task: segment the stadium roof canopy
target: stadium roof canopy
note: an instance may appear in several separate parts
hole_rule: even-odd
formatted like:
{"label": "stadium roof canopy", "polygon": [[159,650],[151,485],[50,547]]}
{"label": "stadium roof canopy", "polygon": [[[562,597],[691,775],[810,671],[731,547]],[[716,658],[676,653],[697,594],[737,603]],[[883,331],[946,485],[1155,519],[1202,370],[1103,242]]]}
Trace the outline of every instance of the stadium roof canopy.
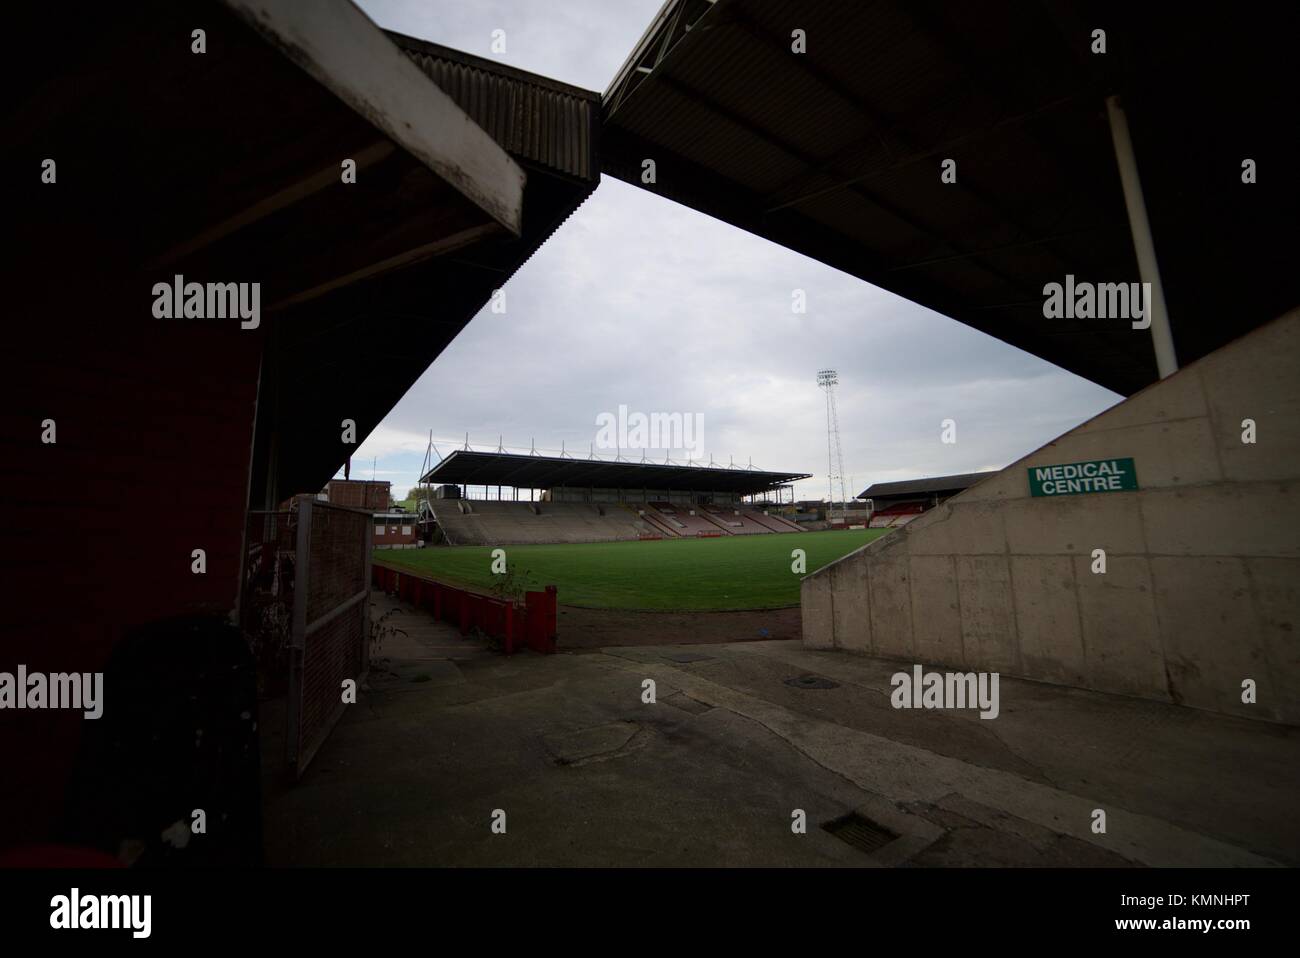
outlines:
{"label": "stadium roof canopy", "polygon": [[[1291,170],[1299,153],[1292,17],[1285,5],[1253,5],[1249,16],[1225,16],[1221,7],[1061,0],[1015,3],[928,3],[915,0],[668,0],[603,97],[602,161],[606,172],[774,241],[952,317],[1125,395],[1157,379],[1150,334],[1124,320],[1044,319],[1044,285],[1072,276],[1095,284],[1139,281],[1105,100],[1120,95],[1135,149],[1178,358],[1185,365],[1296,305],[1295,256],[1300,190]],[[1243,159],[1257,162],[1258,183],[1242,184]],[[956,183],[941,183],[941,162],[956,160]],[[1106,30],[1106,53],[1092,53],[1094,29]],[[792,52],[794,30],[804,30],[807,52]],[[655,183],[642,182],[645,160],[655,162]]]}
{"label": "stadium roof canopy", "polygon": [[855,498],[862,499],[887,499],[926,495],[933,493],[961,491],[973,485],[982,479],[994,474],[993,470],[975,473],[879,483],[873,484]]}
{"label": "stadium roof canopy", "polygon": [[[194,0],[138,0],[130,4],[79,4],[74,16],[56,4],[17,4],[6,10],[9,74],[0,165],[5,182],[27,182],[30,164],[58,158],[58,186],[7,195],[6,222],[15,237],[7,265],[51,316],[81,315],[93,300],[87,332],[68,332],[92,357],[96,377],[113,377],[115,352],[154,356],[163,364],[182,351],[212,354],[195,396],[241,374],[222,362],[263,351],[250,501],[258,505],[322,485],[355,449],[343,443],[343,419],[367,435],[491,295],[597,185],[593,143],[599,117],[598,93],[565,91],[518,71],[495,74],[474,60],[383,32],[349,0]],[[189,281],[255,284],[261,313],[256,329],[158,321],[148,311],[153,283]],[[49,349],[49,329],[42,323],[19,323],[9,334],[9,354],[35,356],[64,371],[79,368],[65,349]],[[229,441],[251,410],[195,401],[186,413],[211,445]],[[344,181],[344,160],[355,162],[356,182]],[[192,53],[200,26],[207,52]],[[367,347],[401,341],[401,351]]]}
{"label": "stadium roof canopy", "polygon": [[522,488],[548,489],[558,487],[632,489],[726,492],[744,495],[762,492],[798,480],[810,478],[810,474],[761,471],[756,469],[632,462],[621,460],[578,459],[533,455],[456,450],[423,476],[421,481],[436,484],[507,486]]}
{"label": "stadium roof canopy", "polygon": [[[499,287],[533,254],[595,189],[600,177],[598,157],[599,94],[390,31],[385,36],[397,57],[414,64],[433,92],[440,90],[472,121],[464,136],[483,136],[502,150],[524,175],[517,230],[467,231],[454,243],[418,245],[407,257],[393,257],[378,274],[287,310],[278,320],[280,371],[286,386],[277,393],[280,489],[317,489],[356,449],[341,442],[340,421],[354,419],[359,437],[369,433]],[[454,223],[443,205],[419,204],[403,162],[385,161],[363,172],[356,187],[365,191],[347,208],[357,216],[356,234],[392,240],[414,234],[416,226],[449,229]],[[352,248],[351,234],[333,244],[322,258],[333,268],[336,252]],[[375,343],[402,342],[400,351],[369,347]],[[392,214],[375,204],[391,196]]]}

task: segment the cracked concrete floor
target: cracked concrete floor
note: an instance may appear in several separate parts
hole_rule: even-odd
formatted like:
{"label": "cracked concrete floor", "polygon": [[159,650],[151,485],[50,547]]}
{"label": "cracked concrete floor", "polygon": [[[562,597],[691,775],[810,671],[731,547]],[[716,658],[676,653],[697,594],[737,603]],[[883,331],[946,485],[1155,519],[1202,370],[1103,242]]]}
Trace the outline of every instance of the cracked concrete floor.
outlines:
{"label": "cracked concrete floor", "polygon": [[[351,706],[299,784],[290,786],[269,770],[265,799],[267,862],[274,865],[761,866],[954,866],[1293,865],[1300,861],[1300,824],[1293,812],[1300,789],[1300,743],[1296,730],[1143,701],[1002,678],[1000,717],[981,721],[974,712],[894,710],[887,695],[897,663],[805,649],[796,641],[632,647],[506,658],[400,605],[389,620],[406,633],[389,639],[359,704]],[[856,811],[884,836],[866,851],[821,827]],[[270,713],[263,720],[268,771],[282,753],[278,723]],[[1092,832],[1093,809],[1106,811],[1106,834]],[[656,704],[642,702],[644,680],[656,682]],[[795,809],[806,814],[806,834],[791,830]],[[491,830],[495,811],[505,812],[505,834]],[[375,615],[397,604],[377,595]],[[810,674],[831,683],[786,682]]]}

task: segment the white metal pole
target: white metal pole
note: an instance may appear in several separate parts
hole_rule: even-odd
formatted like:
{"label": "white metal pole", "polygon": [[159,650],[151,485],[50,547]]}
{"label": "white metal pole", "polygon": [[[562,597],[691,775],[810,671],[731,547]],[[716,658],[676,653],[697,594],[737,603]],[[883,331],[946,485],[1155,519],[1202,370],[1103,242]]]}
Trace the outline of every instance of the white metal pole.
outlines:
{"label": "white metal pole", "polygon": [[1150,319],[1150,330],[1160,378],[1165,378],[1177,371],[1178,367],[1172,335],[1165,304],[1162,285],[1140,179],[1125,112],[1117,96],[1111,96],[1105,101],[1141,280],[1151,289],[1150,300],[1146,305]]}
{"label": "white metal pole", "polygon": [[833,523],[834,487],[834,465],[831,427],[830,386],[825,386],[826,393],[828,440],[828,494],[827,521]]}

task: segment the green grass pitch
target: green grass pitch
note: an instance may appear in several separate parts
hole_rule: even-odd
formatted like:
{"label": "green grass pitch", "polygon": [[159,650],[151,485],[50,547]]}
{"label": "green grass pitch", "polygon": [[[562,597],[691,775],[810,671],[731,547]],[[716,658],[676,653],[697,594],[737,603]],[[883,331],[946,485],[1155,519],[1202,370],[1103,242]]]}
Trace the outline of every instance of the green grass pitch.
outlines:
{"label": "green grass pitch", "polygon": [[[666,611],[709,611],[783,608],[799,604],[799,574],[792,572],[792,549],[804,549],[809,573],[879,537],[889,530],[872,529],[690,539],[580,544],[504,546],[509,570],[526,579],[529,588],[557,585],[560,604],[596,608]],[[501,577],[491,574],[491,547],[460,546],[411,550],[377,549],[374,560],[399,569],[406,568],[445,581],[488,590]]]}

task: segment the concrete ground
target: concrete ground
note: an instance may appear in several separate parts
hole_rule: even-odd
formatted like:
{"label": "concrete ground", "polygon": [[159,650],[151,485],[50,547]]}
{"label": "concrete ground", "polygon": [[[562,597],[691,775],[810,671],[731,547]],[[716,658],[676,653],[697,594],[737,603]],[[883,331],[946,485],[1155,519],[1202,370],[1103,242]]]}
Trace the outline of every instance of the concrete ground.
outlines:
{"label": "concrete ground", "polygon": [[[376,596],[374,613],[406,633],[388,637],[361,699],[345,716],[296,786],[271,774],[265,798],[267,862],[273,865],[991,866],[1258,865],[1300,863],[1300,738],[1294,729],[1150,702],[1003,678],[1000,717],[981,721],[975,712],[894,710],[889,701],[892,662],[805,649],[792,640],[693,645],[684,633],[679,644],[504,657],[386,596]],[[268,768],[278,768],[280,724],[269,711],[263,721]],[[852,813],[867,819],[837,835],[823,827]],[[1106,833],[1093,834],[1094,808],[1106,812]],[[646,678],[656,682],[656,704],[641,701]],[[806,814],[806,834],[791,830],[796,809]],[[493,834],[493,815],[505,812],[505,834]]]}

